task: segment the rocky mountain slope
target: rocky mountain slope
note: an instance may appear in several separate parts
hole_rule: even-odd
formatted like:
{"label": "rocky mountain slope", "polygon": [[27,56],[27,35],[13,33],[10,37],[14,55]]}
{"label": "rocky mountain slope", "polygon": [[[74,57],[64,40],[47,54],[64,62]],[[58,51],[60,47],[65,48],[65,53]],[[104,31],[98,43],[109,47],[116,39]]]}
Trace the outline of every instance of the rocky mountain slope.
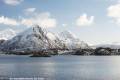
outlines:
{"label": "rocky mountain slope", "polygon": [[43,29],[37,25],[33,27],[28,29],[23,32],[19,34],[13,38],[9,40],[8,40],[2,44],[1,48],[6,50],[38,50],[42,49],[57,48],[61,46],[59,45],[60,43],[58,39],[56,37],[56,40],[52,40],[48,37],[47,36],[47,32]]}
{"label": "rocky mountain slope", "polygon": [[80,48],[84,49],[85,48],[89,48],[89,46],[85,43],[82,41],[81,41],[77,38],[71,33],[67,31],[62,32],[58,35],[54,33],[49,32],[37,25],[35,25],[35,26],[28,29],[20,33],[11,39],[8,40],[3,43],[2,44],[0,48],[0,49],[5,50],[10,50],[19,51],[23,50],[22,51],[26,50],[26,51],[30,50],[34,51],[33,50],[35,51],[43,49],[55,49],[57,48],[62,49],[66,48],[67,49],[73,49]]}
{"label": "rocky mountain slope", "polygon": [[79,40],[79,38],[77,38],[74,34],[69,31],[64,31],[60,33],[59,36],[59,37],[63,44],[64,42],[65,46],[69,49],[73,49],[80,48],[82,49],[89,48],[88,44],[84,42]]}

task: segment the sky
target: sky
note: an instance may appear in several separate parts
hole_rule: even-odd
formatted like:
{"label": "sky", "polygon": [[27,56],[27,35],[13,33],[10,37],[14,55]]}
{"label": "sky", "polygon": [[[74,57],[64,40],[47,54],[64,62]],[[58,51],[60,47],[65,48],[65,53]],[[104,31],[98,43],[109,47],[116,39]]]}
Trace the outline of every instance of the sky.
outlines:
{"label": "sky", "polygon": [[89,44],[90,45],[104,44],[115,43],[120,43],[120,0],[0,0],[0,31],[2,31],[8,29],[12,29],[17,32],[20,32],[25,30],[35,24],[37,24],[46,29],[49,31],[56,33],[59,33],[63,31],[70,31],[77,36],[80,40],[85,42]]}

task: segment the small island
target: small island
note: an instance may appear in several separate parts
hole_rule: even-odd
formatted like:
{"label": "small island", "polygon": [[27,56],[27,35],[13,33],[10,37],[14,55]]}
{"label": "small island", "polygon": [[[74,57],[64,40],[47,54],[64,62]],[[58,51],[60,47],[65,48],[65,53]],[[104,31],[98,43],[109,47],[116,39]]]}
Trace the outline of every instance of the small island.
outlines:
{"label": "small island", "polygon": [[36,51],[31,53],[33,54],[29,57],[51,57],[50,54],[47,53],[49,52],[39,51],[38,52]]}

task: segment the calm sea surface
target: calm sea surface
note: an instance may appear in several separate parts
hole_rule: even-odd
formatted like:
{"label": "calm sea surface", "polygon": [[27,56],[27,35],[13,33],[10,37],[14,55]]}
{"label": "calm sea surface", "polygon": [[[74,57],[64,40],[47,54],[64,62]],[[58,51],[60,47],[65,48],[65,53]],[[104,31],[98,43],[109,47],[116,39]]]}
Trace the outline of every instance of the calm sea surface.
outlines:
{"label": "calm sea surface", "polygon": [[54,56],[46,58],[32,58],[28,56],[15,56],[13,55],[9,56],[3,55],[1,56],[0,57],[0,76],[4,76],[19,77],[39,77],[44,79],[45,80],[120,80],[120,56]]}

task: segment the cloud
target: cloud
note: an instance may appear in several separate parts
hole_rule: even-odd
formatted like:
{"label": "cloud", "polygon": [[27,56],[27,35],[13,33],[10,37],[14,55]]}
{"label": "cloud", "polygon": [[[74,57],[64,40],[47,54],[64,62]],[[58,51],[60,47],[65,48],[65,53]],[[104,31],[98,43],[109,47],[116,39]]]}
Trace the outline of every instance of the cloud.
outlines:
{"label": "cloud", "polygon": [[14,19],[8,18],[6,18],[8,17],[1,16],[0,19],[0,24],[1,24],[12,26],[16,26],[20,24]]}
{"label": "cloud", "polygon": [[110,5],[112,6],[108,7],[108,15],[109,17],[118,18],[120,17],[120,4],[116,4],[114,5]]}
{"label": "cloud", "polygon": [[112,18],[115,23],[120,24],[120,3],[118,3],[113,5],[112,5],[107,8],[107,16],[111,18]]}
{"label": "cloud", "polygon": [[30,27],[34,25],[38,25],[42,27],[47,28],[56,27],[57,23],[56,19],[50,16],[52,15],[48,12],[43,12],[39,13],[35,12],[35,9],[36,8],[27,8],[29,9],[25,9],[29,12],[34,12],[34,13],[26,15],[28,16],[23,17],[19,16],[18,18],[14,19],[7,17],[1,16],[0,19],[0,24],[2,24],[10,26],[23,26]]}
{"label": "cloud", "polygon": [[36,8],[28,8],[24,10],[25,15],[26,14],[30,14],[36,11]]}
{"label": "cloud", "polygon": [[15,6],[19,4],[23,1],[25,0],[3,0],[4,3],[10,5]]}
{"label": "cloud", "polygon": [[83,14],[83,15],[79,17],[76,21],[76,25],[79,26],[88,26],[93,24],[94,22],[94,16],[92,16],[88,17],[87,14]]}
{"label": "cloud", "polygon": [[50,13],[46,12],[47,13],[37,13],[33,15],[31,16],[33,17],[27,18],[22,18],[21,23],[22,24],[29,27],[33,25],[37,24],[42,27],[48,28],[53,27],[55,27],[57,23],[56,19],[51,17]]}

